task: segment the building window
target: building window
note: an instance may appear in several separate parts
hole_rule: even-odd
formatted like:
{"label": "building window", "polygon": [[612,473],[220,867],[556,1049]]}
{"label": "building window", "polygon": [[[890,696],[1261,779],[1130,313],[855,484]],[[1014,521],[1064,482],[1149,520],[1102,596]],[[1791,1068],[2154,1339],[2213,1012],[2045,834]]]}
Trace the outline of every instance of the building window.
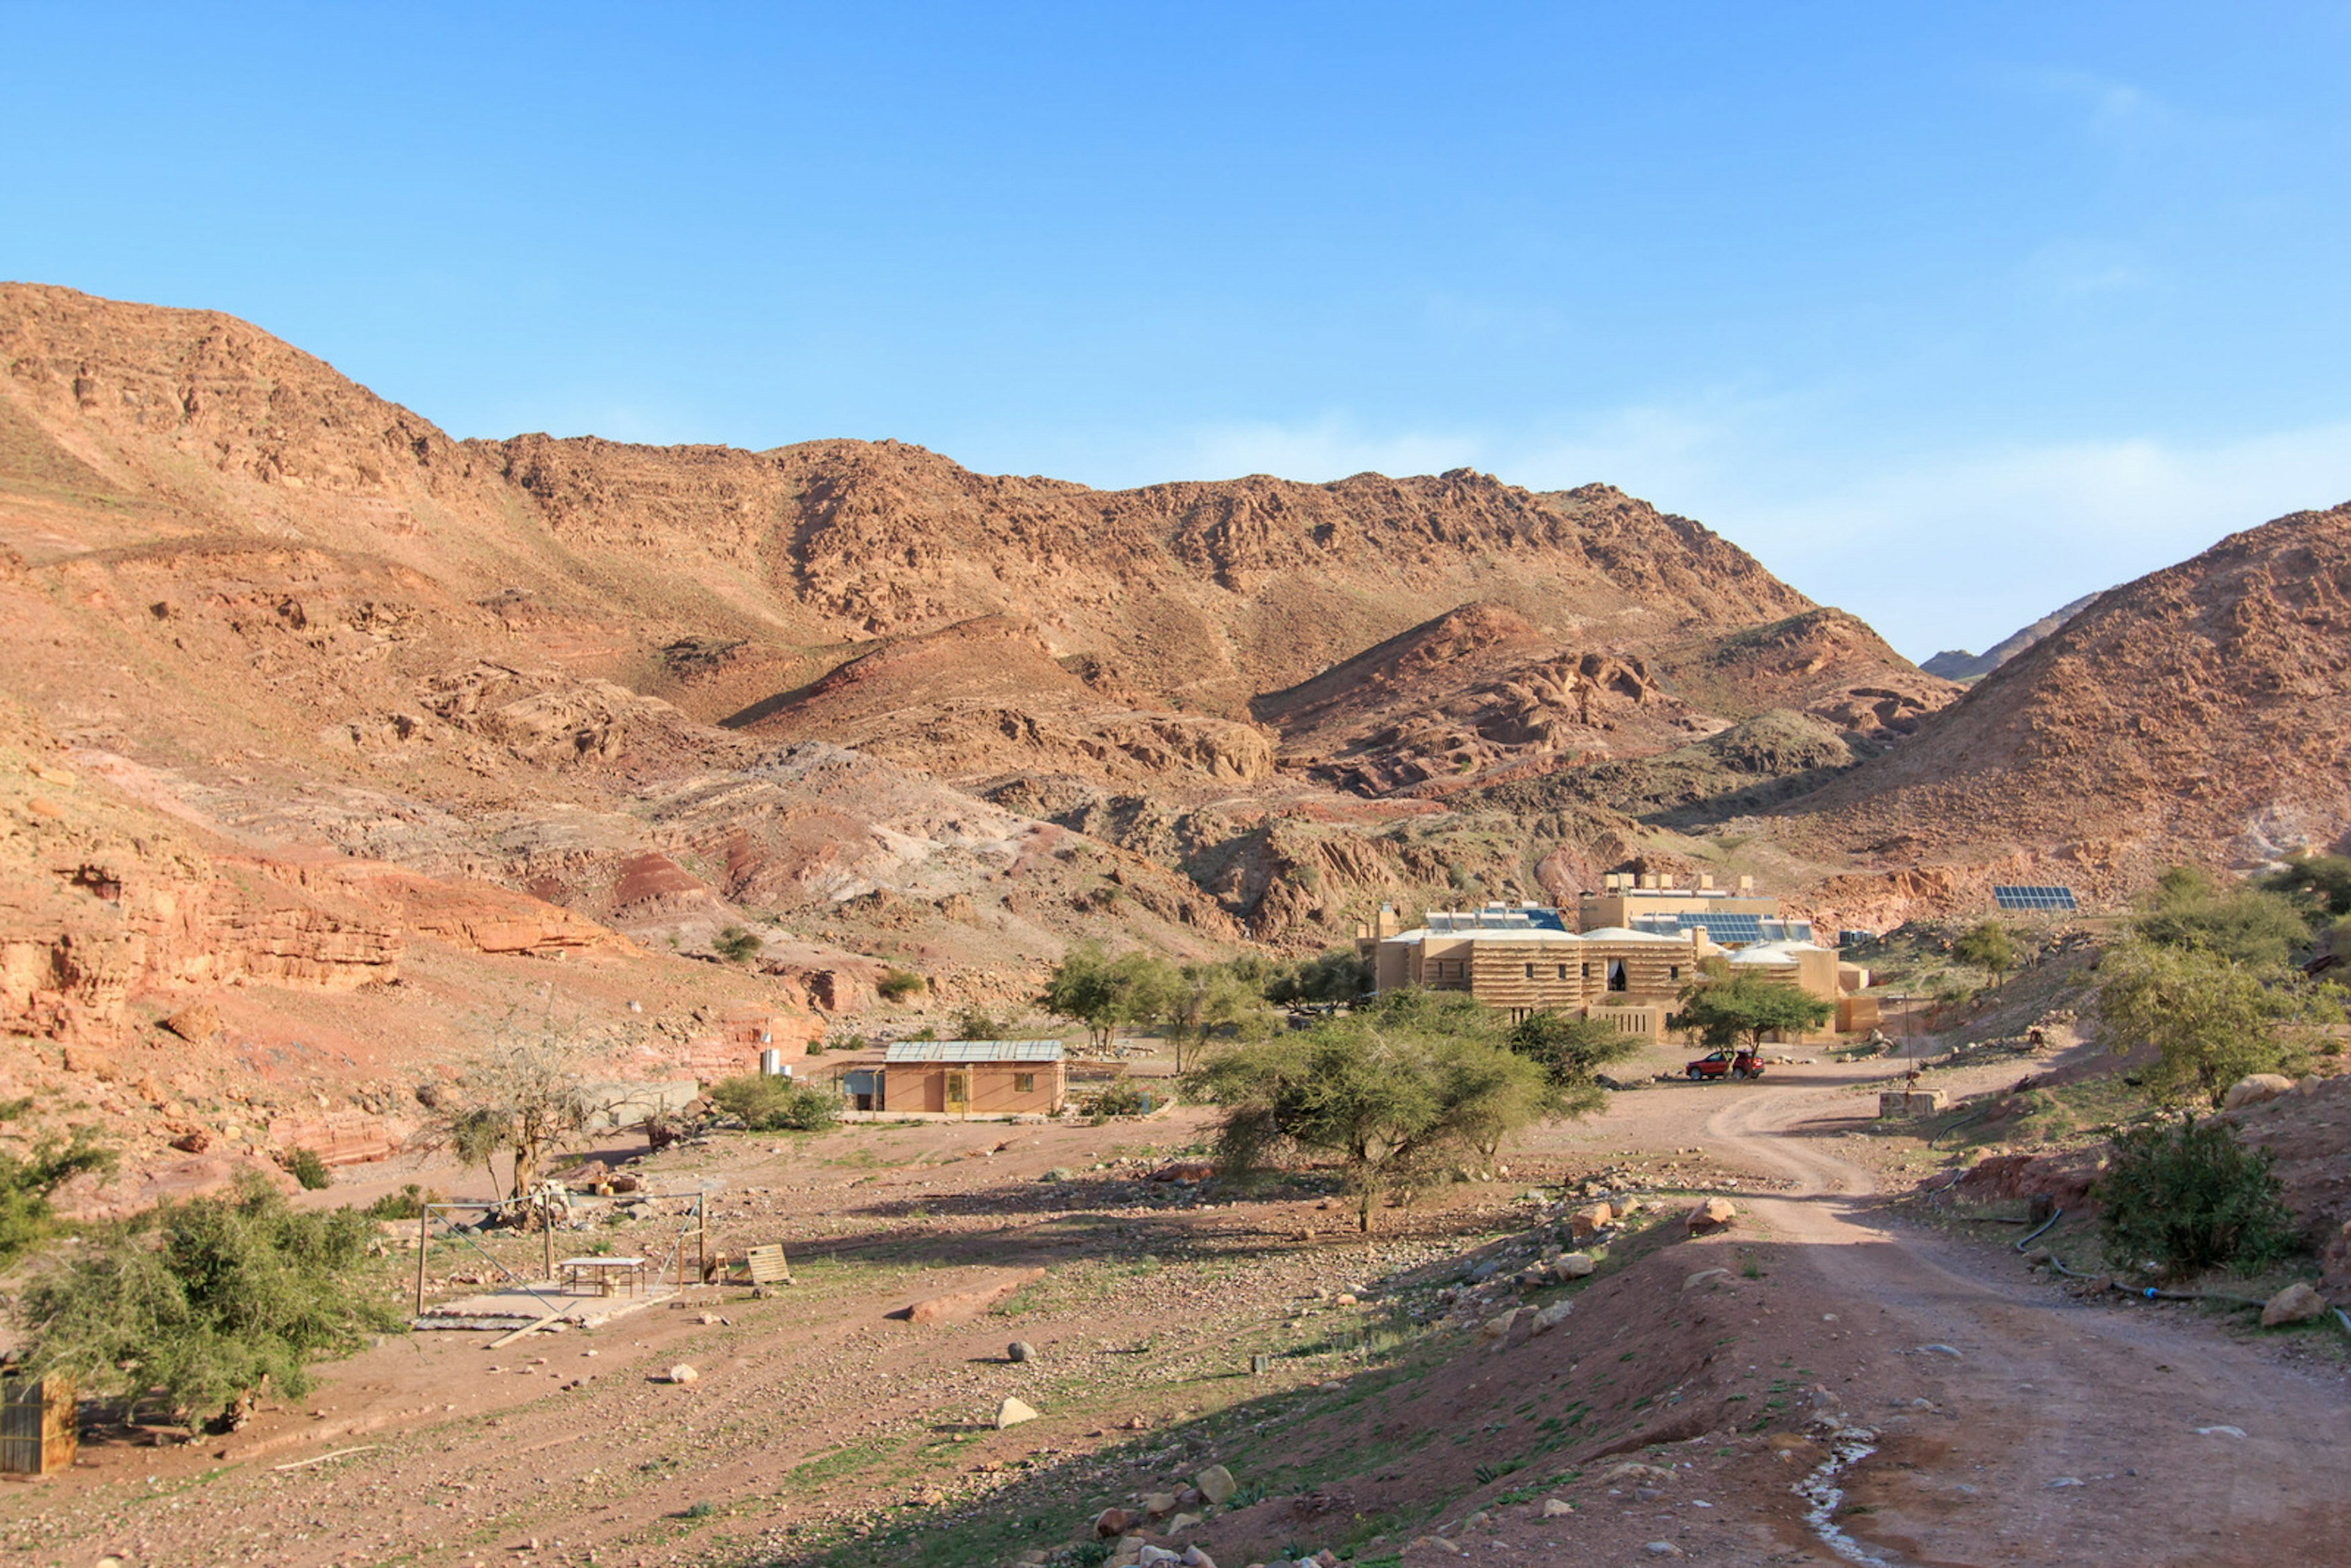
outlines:
{"label": "building window", "polygon": [[1582,977],[1587,981],[1592,977],[1592,967],[1590,961],[1584,961],[1582,966]]}
{"label": "building window", "polygon": [[1569,978],[1567,966],[1562,963],[1557,966],[1557,973],[1556,977],[1560,980],[1563,981]]}
{"label": "building window", "polygon": [[1668,971],[1669,980],[1677,982],[1680,976],[1680,969],[1677,966],[1670,966]]}
{"label": "building window", "polygon": [[1531,979],[1535,978],[1535,965],[1531,962],[1528,962],[1525,966],[1525,978]]}
{"label": "building window", "polygon": [[1609,959],[1607,963],[1606,989],[1612,992],[1625,992],[1628,990],[1628,981],[1625,961],[1621,959]]}
{"label": "building window", "polygon": [[1036,1077],[1034,1073],[1017,1073],[1012,1076],[1015,1093],[1024,1094],[1034,1093],[1036,1085]]}

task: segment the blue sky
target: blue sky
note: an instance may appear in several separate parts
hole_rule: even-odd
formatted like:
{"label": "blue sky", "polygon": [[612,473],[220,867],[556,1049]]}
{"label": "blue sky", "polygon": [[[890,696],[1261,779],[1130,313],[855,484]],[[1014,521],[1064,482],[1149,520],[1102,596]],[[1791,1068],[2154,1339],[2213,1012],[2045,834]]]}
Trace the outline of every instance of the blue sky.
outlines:
{"label": "blue sky", "polygon": [[761,446],[833,434],[913,440],[975,466],[1116,486],[1263,471],[1310,480],[1472,465],[1541,489],[1603,480],[1714,526],[1813,597],[1861,612],[1910,655],[1987,643],[2067,599],[2168,563],[2282,511],[2351,499],[2351,9],[2344,5],[993,6],[0,6],[0,275],[246,316],[463,436],[535,431]]}

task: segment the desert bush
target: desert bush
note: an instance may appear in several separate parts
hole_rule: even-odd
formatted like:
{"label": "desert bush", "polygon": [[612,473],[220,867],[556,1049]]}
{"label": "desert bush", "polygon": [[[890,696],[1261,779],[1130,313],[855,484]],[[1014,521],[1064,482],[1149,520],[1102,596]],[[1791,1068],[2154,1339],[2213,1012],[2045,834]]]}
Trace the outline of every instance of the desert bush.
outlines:
{"label": "desert bush", "polygon": [[1353,1001],[1371,988],[1371,965],[1351,946],[1336,947],[1277,970],[1263,982],[1262,992],[1268,1000],[1275,1003]]}
{"label": "desert bush", "polygon": [[755,1131],[817,1131],[834,1125],[840,1119],[840,1097],[822,1089],[778,1076],[744,1075],[722,1080],[709,1090],[707,1098],[721,1112],[741,1117],[748,1128]]}
{"label": "desert bush", "polygon": [[356,1351],[371,1334],[397,1328],[400,1315],[360,1277],[374,1227],[357,1209],[299,1213],[275,1189],[253,1180],[234,1193],[162,1206],[114,1228],[87,1231],[78,1244],[35,1274],[18,1299],[16,1312],[26,1332],[28,1370],[68,1372],[86,1395],[134,1401],[159,1389],[174,1410],[202,1420],[264,1385],[298,1397],[310,1386],[309,1362]]}
{"label": "desert bush", "polygon": [[1953,943],[1952,955],[1961,961],[1983,969],[1991,982],[1997,986],[2016,959],[2015,944],[2007,927],[1997,920],[1986,919],[1964,932]]}
{"label": "desert bush", "polygon": [[2219,1266],[2253,1273],[2285,1258],[2295,1247],[2294,1225],[2268,1151],[2247,1149],[2226,1123],[2190,1120],[2176,1124],[2155,1124],[2126,1132],[2115,1138],[2111,1161],[2096,1186],[2102,1237],[2109,1260],[2123,1268],[2153,1261],[2167,1277],[2183,1277]]}
{"label": "desert bush", "polygon": [[1149,1092],[1136,1083],[1123,1077],[1113,1081],[1081,1103],[1082,1110],[1099,1122],[1112,1117],[1141,1115],[1151,1107]]}
{"label": "desert bush", "polygon": [[758,954],[762,948],[761,938],[739,925],[729,925],[712,942],[713,951],[726,961],[738,963],[746,961]]}
{"label": "desert bush", "polygon": [[976,1004],[964,1009],[956,1015],[955,1026],[958,1039],[973,1040],[997,1040],[1009,1038],[1011,1026],[1009,1021],[992,1013],[983,1006]]}
{"label": "desert bush", "polygon": [[[0,1266],[4,1266],[49,1236],[54,1225],[49,1200],[57,1188],[76,1175],[111,1168],[116,1155],[97,1143],[89,1128],[78,1128],[65,1143],[50,1137],[41,1139],[23,1156],[0,1152]],[[0,1103],[0,1124],[19,1119],[33,1107],[30,1098]]]}
{"label": "desert bush", "polygon": [[444,1201],[444,1195],[437,1190],[426,1189],[414,1183],[408,1183],[398,1192],[382,1195],[360,1211],[370,1218],[380,1220],[404,1220],[421,1218],[425,1205]]}
{"label": "desert bush", "polygon": [[282,1160],[282,1166],[305,1190],[323,1190],[332,1184],[332,1176],[316,1149],[298,1146],[288,1151]]}
{"label": "desert bush", "polygon": [[2199,1095],[2217,1109],[2230,1088],[2250,1073],[2297,1071],[2304,1063],[2317,1025],[2339,1019],[2340,1008],[2328,990],[2306,986],[2283,967],[2263,971],[2208,948],[2173,946],[2142,941],[2126,944],[2103,956],[2098,1007],[2108,1047],[2120,1052],[2145,1041],[2155,1045],[2159,1059],[2147,1083],[2158,1101],[2178,1105]]}
{"label": "desert bush", "polygon": [[2294,895],[2250,883],[2220,881],[2199,868],[2182,866],[2165,873],[2140,906],[2134,922],[2139,937],[2161,946],[2203,950],[2257,969],[2283,967],[2294,952],[2308,946],[2312,936],[2309,921]]}
{"label": "desert bush", "polygon": [[877,993],[885,1000],[895,1002],[921,994],[928,988],[928,981],[920,974],[899,968],[892,967],[886,969],[876,984]]}

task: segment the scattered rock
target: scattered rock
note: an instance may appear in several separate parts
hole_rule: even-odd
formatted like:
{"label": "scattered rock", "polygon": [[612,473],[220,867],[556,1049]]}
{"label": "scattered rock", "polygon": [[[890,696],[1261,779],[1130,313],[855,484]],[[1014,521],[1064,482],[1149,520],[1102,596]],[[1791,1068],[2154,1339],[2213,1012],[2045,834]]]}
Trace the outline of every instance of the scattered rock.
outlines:
{"label": "scattered rock", "polygon": [[1213,1557],[1195,1544],[1186,1548],[1180,1560],[1185,1568],[1217,1568]]}
{"label": "scattered rock", "polygon": [[1146,1543],[1140,1547],[1134,1561],[1144,1568],[1155,1568],[1155,1565],[1180,1563],[1182,1560],[1181,1553],[1166,1548]]}
{"label": "scattered rock", "polygon": [[2224,1109],[2233,1110],[2244,1105],[2256,1104],[2294,1091],[2295,1085],[2293,1080],[2277,1073],[2259,1073],[2243,1078],[2231,1087],[2224,1099]]}
{"label": "scattered rock", "polygon": [[2242,1439],[2246,1435],[2242,1428],[2231,1425],[2217,1425],[2195,1428],[2198,1436],[2220,1436]]}
{"label": "scattered rock", "polygon": [[1198,1527],[1202,1521],[1202,1515],[1196,1512],[1186,1511],[1176,1513],[1168,1521],[1165,1529],[1168,1533],[1178,1534]]}
{"label": "scattered rock", "polygon": [[1027,1363],[1035,1360],[1036,1352],[1032,1344],[1023,1341],[1014,1341],[1008,1345],[1007,1355],[1008,1360],[1015,1363]]}
{"label": "scattered rock", "polygon": [[667,1374],[667,1381],[674,1385],[684,1385],[698,1382],[699,1372],[691,1364],[680,1364],[669,1367]]}
{"label": "scattered rock", "polygon": [[1235,1480],[1228,1469],[1221,1465],[1213,1465],[1199,1472],[1195,1478],[1195,1484],[1207,1503],[1216,1506],[1221,1506],[1232,1496],[1237,1489]]}
{"label": "scattered rock", "polygon": [[1718,1280],[1728,1280],[1730,1274],[1729,1269],[1718,1267],[1692,1273],[1684,1280],[1680,1290],[1687,1291]]}
{"label": "scattered rock", "polygon": [[1672,1470],[1638,1461],[1627,1460],[1610,1467],[1600,1478],[1603,1484],[1612,1486],[1630,1483],[1636,1485],[1669,1482],[1674,1479]]}
{"label": "scattered rock", "polygon": [[1569,1222],[1572,1239],[1579,1241],[1590,1239],[1604,1233],[1614,1218],[1614,1212],[1608,1203],[1604,1202],[1590,1206],[1571,1215]]}
{"label": "scattered rock", "polygon": [[1672,1542],[1664,1541],[1653,1541],[1645,1544],[1644,1551],[1652,1556],[1664,1557],[1679,1557],[1683,1554],[1680,1549]]}
{"label": "scattered rock", "polygon": [[1000,1403],[995,1416],[995,1427],[999,1429],[1039,1418],[1039,1411],[1017,1397],[1008,1397]]}
{"label": "scattered rock", "polygon": [[1114,1506],[1104,1510],[1094,1518],[1093,1528],[1097,1539],[1110,1540],[1123,1536],[1135,1521],[1125,1510]]}
{"label": "scattered rock", "polygon": [[1142,1500],[1143,1516],[1147,1520],[1156,1520],[1173,1512],[1176,1505],[1174,1494],[1166,1492],[1148,1493]]}
{"label": "scattered rock", "polygon": [[1572,1505],[1561,1499],[1554,1497],[1544,1500],[1541,1511],[1541,1516],[1544,1518],[1553,1518],[1573,1514],[1574,1511]]}
{"label": "scattered rock", "polygon": [[1552,1269],[1555,1276],[1563,1281],[1590,1277],[1596,1270],[1596,1260],[1589,1252],[1578,1251],[1564,1254],[1553,1262]]}
{"label": "scattered rock", "polygon": [[2297,1281],[2274,1294],[2262,1309],[2261,1322],[2263,1327],[2273,1327],[2311,1321],[2324,1315],[2327,1304],[2315,1290],[2306,1282]]}
{"label": "scattered rock", "polygon": [[1689,1211],[1686,1220],[1688,1231],[1692,1236],[1707,1234],[1725,1228],[1731,1224],[1738,1213],[1734,1205],[1725,1198],[1712,1197]]}
{"label": "scattered rock", "polygon": [[1423,1535],[1411,1541],[1407,1550],[1421,1549],[1429,1549],[1447,1554],[1458,1554],[1461,1552],[1453,1542],[1442,1537],[1434,1535]]}
{"label": "scattered rock", "polygon": [[171,1014],[162,1020],[162,1027],[183,1040],[196,1043],[207,1042],[223,1028],[223,1021],[216,1009],[209,1002],[197,1002]]}
{"label": "scattered rock", "polygon": [[1534,1312],[1530,1320],[1530,1333],[1531,1336],[1540,1336],[1548,1333],[1563,1322],[1572,1312],[1573,1303],[1566,1299],[1553,1302]]}
{"label": "scattered rock", "polygon": [[1480,1324],[1478,1332],[1480,1339],[1499,1343],[1504,1341],[1523,1309],[1512,1308],[1488,1319]]}

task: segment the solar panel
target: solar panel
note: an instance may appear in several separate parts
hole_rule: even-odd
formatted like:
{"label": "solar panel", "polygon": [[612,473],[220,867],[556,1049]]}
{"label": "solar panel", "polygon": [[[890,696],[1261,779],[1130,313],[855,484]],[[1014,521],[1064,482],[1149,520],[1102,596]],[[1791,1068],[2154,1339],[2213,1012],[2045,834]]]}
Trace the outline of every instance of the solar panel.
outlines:
{"label": "solar panel", "polygon": [[1685,934],[1696,927],[1705,927],[1710,940],[1723,946],[1746,946],[1764,940],[1763,917],[1756,915],[1713,912],[1674,912],[1644,915],[1638,925],[1638,929]]}
{"label": "solar panel", "polygon": [[1996,885],[1992,890],[1996,904],[2001,910],[2026,912],[2075,912],[2079,908],[2074,891],[2069,885]]}

